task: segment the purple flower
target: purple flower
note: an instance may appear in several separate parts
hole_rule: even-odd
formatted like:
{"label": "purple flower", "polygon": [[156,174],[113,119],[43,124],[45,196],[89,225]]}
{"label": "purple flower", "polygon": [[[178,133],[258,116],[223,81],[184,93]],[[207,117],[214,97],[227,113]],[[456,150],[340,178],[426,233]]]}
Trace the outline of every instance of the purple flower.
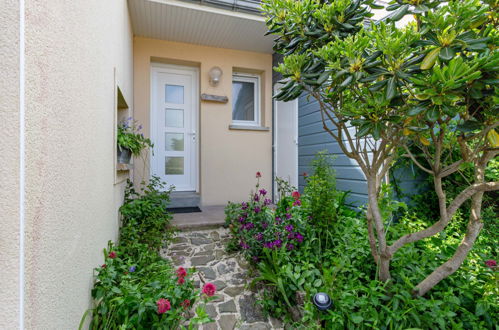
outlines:
{"label": "purple flower", "polygon": [[287,249],[290,251],[294,249],[294,245],[290,243],[287,244]]}
{"label": "purple flower", "polygon": [[263,223],[261,224],[263,229],[267,229],[268,225],[268,223]]}
{"label": "purple flower", "polygon": [[293,206],[301,206],[301,201],[300,200],[296,200],[293,204]]}
{"label": "purple flower", "polygon": [[241,240],[240,245],[243,249],[248,249],[250,248],[249,245],[242,241]]}
{"label": "purple flower", "polygon": [[140,124],[137,129],[140,130],[143,128],[142,124]]}
{"label": "purple flower", "polygon": [[248,208],[248,204],[245,202],[244,201],[241,205],[241,209],[244,210],[246,210]]}
{"label": "purple flower", "polygon": [[286,217],[288,220],[291,219],[291,214],[288,213],[287,212]]}
{"label": "purple flower", "polygon": [[240,223],[243,223],[245,221],[245,217],[241,217],[243,216],[239,217],[239,219],[238,219]]}
{"label": "purple flower", "polygon": [[285,230],[289,232],[292,232],[294,227],[292,227],[294,226],[290,224],[285,226]]}
{"label": "purple flower", "polygon": [[264,196],[268,193],[267,192],[265,189],[261,189],[260,191],[259,189],[259,193]]}
{"label": "purple flower", "polygon": [[254,224],[250,222],[245,225],[246,230],[250,230],[250,229],[254,228]]}
{"label": "purple flower", "polygon": [[290,211],[290,210],[289,206],[287,209],[286,207],[286,211]]}
{"label": "purple flower", "polygon": [[129,272],[131,273],[135,272],[136,268],[136,266],[132,266],[129,268]]}
{"label": "purple flower", "polygon": [[304,242],[303,241],[303,236],[299,233],[295,233],[295,239],[300,243]]}
{"label": "purple flower", "polygon": [[295,237],[294,233],[289,233],[291,234],[288,234],[287,238],[290,239],[294,239]]}
{"label": "purple flower", "polygon": [[264,248],[267,248],[272,249],[273,245],[273,243],[271,242],[264,242],[263,245]]}
{"label": "purple flower", "polygon": [[254,262],[259,262],[259,257],[257,256],[253,256],[252,258]]}
{"label": "purple flower", "polygon": [[254,197],[254,201],[259,201],[260,197],[259,199],[259,195],[255,194]]}
{"label": "purple flower", "polygon": [[282,223],[282,219],[280,217],[276,217],[275,220],[277,224],[278,224]]}
{"label": "purple flower", "polygon": [[275,240],[273,243],[274,246],[278,248],[281,248],[282,246],[282,240],[278,239],[279,240]]}
{"label": "purple flower", "polygon": [[258,207],[255,207],[254,210],[255,213],[258,213],[262,210]]}
{"label": "purple flower", "polygon": [[257,233],[259,234],[255,235],[255,238],[259,241],[263,240],[263,234],[261,233]]}
{"label": "purple flower", "polygon": [[271,200],[266,198],[264,201],[264,205],[270,205],[271,204]]}

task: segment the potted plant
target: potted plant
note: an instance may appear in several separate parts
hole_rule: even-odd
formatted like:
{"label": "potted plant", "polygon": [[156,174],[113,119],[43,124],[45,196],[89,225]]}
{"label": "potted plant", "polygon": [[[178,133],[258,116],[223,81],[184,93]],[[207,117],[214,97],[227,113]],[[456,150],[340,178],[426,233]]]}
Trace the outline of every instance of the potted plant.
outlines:
{"label": "potted plant", "polygon": [[142,150],[146,148],[152,148],[153,144],[150,139],[144,137],[144,135],[139,131],[142,129],[142,125],[137,125],[137,122],[132,120],[132,116],[118,125],[117,143],[118,147],[117,154],[117,159],[118,163],[129,164],[132,155],[139,156]]}

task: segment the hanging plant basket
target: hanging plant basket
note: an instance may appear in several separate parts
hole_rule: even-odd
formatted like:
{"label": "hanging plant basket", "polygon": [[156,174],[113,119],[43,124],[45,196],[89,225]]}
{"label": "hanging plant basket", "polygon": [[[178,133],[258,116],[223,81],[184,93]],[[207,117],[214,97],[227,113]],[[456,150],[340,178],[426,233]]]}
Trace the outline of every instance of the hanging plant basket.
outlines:
{"label": "hanging plant basket", "polygon": [[132,154],[130,149],[123,147],[118,146],[117,151],[117,162],[120,164],[129,164],[131,159]]}

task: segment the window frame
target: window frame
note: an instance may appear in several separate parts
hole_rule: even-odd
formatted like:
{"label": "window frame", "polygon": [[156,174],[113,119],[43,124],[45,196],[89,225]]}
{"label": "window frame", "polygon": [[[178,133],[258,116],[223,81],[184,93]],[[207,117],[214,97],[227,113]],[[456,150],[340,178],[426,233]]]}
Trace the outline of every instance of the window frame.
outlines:
{"label": "window frame", "polygon": [[232,116],[233,116],[234,107],[232,103],[231,117],[233,125],[243,126],[260,127],[260,103],[261,97],[260,80],[260,76],[255,74],[251,74],[236,72],[234,72],[232,76],[232,89],[234,82],[247,82],[255,84],[254,93],[254,120],[250,121],[251,120],[234,120]]}

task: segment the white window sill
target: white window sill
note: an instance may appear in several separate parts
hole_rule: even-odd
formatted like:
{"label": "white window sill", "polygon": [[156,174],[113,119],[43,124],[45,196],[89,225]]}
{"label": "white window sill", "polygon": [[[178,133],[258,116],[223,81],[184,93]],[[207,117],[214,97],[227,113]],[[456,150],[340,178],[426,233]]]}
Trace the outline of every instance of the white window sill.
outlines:
{"label": "white window sill", "polygon": [[233,124],[229,125],[229,127],[230,130],[242,130],[261,131],[270,131],[270,128],[268,127],[258,126],[242,125],[238,125]]}

